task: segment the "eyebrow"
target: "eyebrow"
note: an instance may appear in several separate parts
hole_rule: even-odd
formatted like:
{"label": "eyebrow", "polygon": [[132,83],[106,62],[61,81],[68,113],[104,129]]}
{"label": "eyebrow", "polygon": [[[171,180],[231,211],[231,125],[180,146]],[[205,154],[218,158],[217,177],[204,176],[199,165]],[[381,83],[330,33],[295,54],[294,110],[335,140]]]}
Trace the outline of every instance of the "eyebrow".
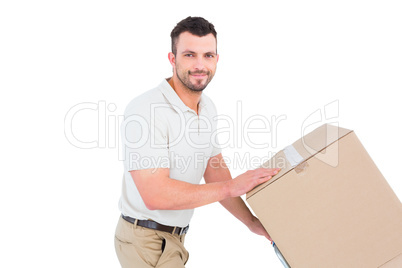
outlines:
{"label": "eyebrow", "polygon": [[190,53],[195,54],[196,52],[188,50],[186,50],[181,53],[183,54]]}
{"label": "eyebrow", "polygon": [[[191,53],[194,54],[198,54],[195,52],[190,50],[186,50],[181,53],[183,54]],[[206,54],[211,54],[215,55],[218,53],[210,51],[208,52],[203,53]]]}

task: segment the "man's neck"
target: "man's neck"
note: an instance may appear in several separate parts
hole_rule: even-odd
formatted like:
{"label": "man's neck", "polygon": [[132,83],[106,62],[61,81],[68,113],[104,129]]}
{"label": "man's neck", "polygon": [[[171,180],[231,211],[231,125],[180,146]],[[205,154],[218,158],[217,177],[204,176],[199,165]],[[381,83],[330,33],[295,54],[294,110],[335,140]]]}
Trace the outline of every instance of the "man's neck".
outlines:
{"label": "man's neck", "polygon": [[198,102],[199,104],[201,98],[202,92],[196,92],[192,91],[189,89],[184,85],[174,76],[169,79],[168,78],[168,82],[186,106],[193,110],[198,114]]}

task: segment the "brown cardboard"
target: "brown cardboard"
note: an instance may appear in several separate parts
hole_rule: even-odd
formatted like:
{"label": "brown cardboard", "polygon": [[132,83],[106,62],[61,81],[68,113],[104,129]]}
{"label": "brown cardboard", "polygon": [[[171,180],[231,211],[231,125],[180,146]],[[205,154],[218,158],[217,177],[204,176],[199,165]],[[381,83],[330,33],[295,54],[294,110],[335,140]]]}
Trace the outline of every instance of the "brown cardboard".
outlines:
{"label": "brown cardboard", "polygon": [[398,262],[398,255],[402,254],[402,205],[362,145],[353,131],[329,125],[323,125],[291,145],[303,159],[298,165],[292,166],[284,151],[279,152],[262,166],[267,167],[281,167],[281,172],[268,182],[254,189],[247,194],[247,201],[271,236],[291,267],[379,267],[388,263]]}
{"label": "brown cardboard", "polygon": [[402,254],[399,255],[391,260],[387,262],[383,265],[380,266],[380,268],[401,268],[402,266]]}

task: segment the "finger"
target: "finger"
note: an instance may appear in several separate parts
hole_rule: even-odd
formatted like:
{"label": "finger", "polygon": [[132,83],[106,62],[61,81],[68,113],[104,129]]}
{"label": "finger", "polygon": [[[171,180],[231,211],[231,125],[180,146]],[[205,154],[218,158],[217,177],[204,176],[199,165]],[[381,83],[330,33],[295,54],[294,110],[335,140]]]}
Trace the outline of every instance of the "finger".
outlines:
{"label": "finger", "polygon": [[264,235],[270,242],[271,240],[271,245],[273,241],[272,239],[268,233],[269,232],[265,232]]}
{"label": "finger", "polygon": [[258,178],[261,177],[265,177],[270,175],[274,175],[272,170],[267,168],[258,168],[254,170],[250,170],[246,171],[248,172],[250,176]]}
{"label": "finger", "polygon": [[272,176],[278,174],[280,170],[280,168],[258,168],[260,169],[256,169],[256,171],[258,175],[259,176],[264,177],[270,175]]}
{"label": "finger", "polygon": [[264,177],[260,177],[259,180],[259,184],[263,183],[271,179],[273,177],[271,176],[268,176]]}
{"label": "finger", "polygon": [[271,177],[275,176],[278,172],[279,171],[267,170],[265,171],[261,171],[256,174],[256,177],[263,178],[271,176]]}

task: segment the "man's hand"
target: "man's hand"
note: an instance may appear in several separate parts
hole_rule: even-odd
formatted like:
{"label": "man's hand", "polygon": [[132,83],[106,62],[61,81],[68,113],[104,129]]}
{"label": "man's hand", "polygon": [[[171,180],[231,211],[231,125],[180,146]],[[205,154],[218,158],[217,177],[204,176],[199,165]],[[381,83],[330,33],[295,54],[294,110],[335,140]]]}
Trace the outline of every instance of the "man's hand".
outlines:
{"label": "man's hand", "polygon": [[261,223],[260,220],[255,217],[254,216],[252,221],[248,226],[250,230],[256,234],[264,236],[269,240],[270,240],[272,244],[272,240],[270,236]]}
{"label": "man's hand", "polygon": [[240,175],[231,181],[230,190],[230,196],[233,197],[241,196],[251,190],[258,185],[263,183],[271,179],[275,175],[279,172],[279,168],[272,169],[268,168],[259,168],[254,170],[250,170]]}
{"label": "man's hand", "polygon": [[234,179],[233,180],[230,173],[221,154],[218,154],[209,160],[204,177],[207,184],[219,182],[229,182],[229,190],[232,197],[220,201],[223,206],[238,219],[242,222],[253,232],[259,235],[265,236],[272,243],[270,236],[260,222],[250,211],[240,196],[251,190],[256,186],[270,179],[279,172],[279,168],[274,169],[262,168],[247,171]]}

